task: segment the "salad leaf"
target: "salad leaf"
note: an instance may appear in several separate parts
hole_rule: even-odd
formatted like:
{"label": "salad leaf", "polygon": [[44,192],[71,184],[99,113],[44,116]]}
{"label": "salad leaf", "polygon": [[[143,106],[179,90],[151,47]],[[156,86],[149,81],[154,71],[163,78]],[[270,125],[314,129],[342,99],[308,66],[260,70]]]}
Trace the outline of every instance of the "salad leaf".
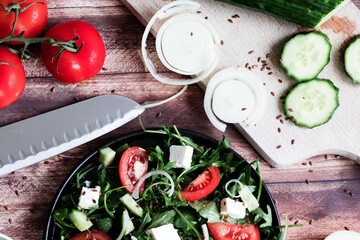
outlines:
{"label": "salad leaf", "polygon": [[164,225],[168,224],[173,223],[174,219],[174,218],[176,214],[175,210],[170,210],[168,211],[159,213],[155,213],[152,220],[150,224],[147,228],[146,230],[150,230],[149,229],[158,227]]}
{"label": "salad leaf", "polygon": [[96,220],[95,225],[96,229],[102,231],[106,233],[111,229],[113,225],[113,221],[112,218],[108,217],[104,218],[97,218],[97,222]]}
{"label": "salad leaf", "polygon": [[220,217],[220,213],[218,209],[218,207],[215,202],[211,201],[198,201],[194,202],[190,202],[189,205],[196,210],[199,214],[201,216],[207,219],[209,223],[210,222],[221,222]]}

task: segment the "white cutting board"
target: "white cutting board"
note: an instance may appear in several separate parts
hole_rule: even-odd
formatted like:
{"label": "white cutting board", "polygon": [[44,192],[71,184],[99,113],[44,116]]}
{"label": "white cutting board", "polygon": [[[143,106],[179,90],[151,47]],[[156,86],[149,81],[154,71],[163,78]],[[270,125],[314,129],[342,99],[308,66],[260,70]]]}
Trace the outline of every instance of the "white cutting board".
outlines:
{"label": "white cutting board", "polygon": [[[331,60],[318,77],[331,79],[340,90],[339,95],[340,106],[336,111],[331,120],[324,125],[311,129],[295,126],[293,122],[284,119],[283,101],[279,98],[285,95],[297,82],[289,78],[279,64],[280,55],[285,42],[296,32],[307,30],[297,25],[259,13],[211,0],[197,0],[201,3],[200,14],[210,22],[217,30],[224,44],[221,48],[220,59],[217,70],[233,66],[243,67],[249,62],[249,66],[258,65],[253,71],[262,78],[268,94],[267,109],[261,121],[255,126],[250,127],[240,124],[235,125],[243,135],[270,164],[276,167],[284,167],[319,154],[338,154],[360,162],[360,84],[353,84],[350,78],[345,73],[342,59],[345,43],[351,37],[360,32],[360,10],[351,2],[342,9],[332,18],[318,29],[327,34],[332,44]],[[143,24],[147,23],[157,10],[169,2],[161,0],[121,0],[139,19]],[[261,72],[261,63],[257,61],[259,57],[267,62],[271,70],[265,69]],[[154,25],[153,32],[154,36],[161,24]],[[275,118],[281,114],[281,119]],[[234,18],[235,13],[239,16]],[[203,82],[202,87],[207,85]]]}

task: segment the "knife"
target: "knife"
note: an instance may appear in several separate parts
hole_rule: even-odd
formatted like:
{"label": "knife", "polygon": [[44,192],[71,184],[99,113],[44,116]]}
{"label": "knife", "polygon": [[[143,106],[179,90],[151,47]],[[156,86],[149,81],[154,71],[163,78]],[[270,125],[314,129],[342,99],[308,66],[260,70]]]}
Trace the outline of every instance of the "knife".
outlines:
{"label": "knife", "polygon": [[0,128],[0,176],[33,164],[61,153],[92,140],[117,128],[132,120],[142,113],[146,109],[134,101],[125,97],[114,95],[102,95],[36,116]]}

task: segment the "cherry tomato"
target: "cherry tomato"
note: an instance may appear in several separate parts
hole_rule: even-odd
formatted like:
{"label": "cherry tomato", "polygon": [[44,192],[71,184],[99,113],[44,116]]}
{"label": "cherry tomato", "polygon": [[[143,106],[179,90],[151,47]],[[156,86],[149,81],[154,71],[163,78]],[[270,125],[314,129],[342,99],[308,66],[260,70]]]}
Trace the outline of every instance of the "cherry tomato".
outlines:
{"label": "cherry tomato", "polygon": [[41,48],[41,58],[50,73],[57,79],[64,82],[75,83],[94,77],[101,69],[105,60],[105,48],[104,43],[100,35],[94,27],[87,23],[82,21],[71,21],[57,25],[50,29],[45,35],[45,37],[52,38],[62,42],[65,42],[76,38],[76,33],[80,38],[75,42],[79,48],[83,43],[83,46],[78,53],[73,53],[69,51],[64,51],[59,58],[58,68],[57,66],[58,57],[53,58],[59,51],[61,47],[52,46],[48,43],[42,43]]}
{"label": "cherry tomato", "polygon": [[257,226],[253,224],[249,224],[223,223],[208,223],[208,227],[211,234],[215,240],[240,240],[238,239],[245,240],[260,240],[260,234]]}
{"label": "cherry tomato", "polygon": [[[31,38],[39,36],[45,28],[47,21],[48,14],[47,1],[45,0],[28,0],[20,5],[21,9],[35,2],[42,2],[40,3],[35,3],[19,14],[14,33],[15,36],[19,35],[22,31],[26,31],[23,36],[25,38]],[[7,12],[4,8],[0,7],[0,38],[4,38],[10,35],[14,21],[15,17],[15,12],[11,11],[7,14]],[[9,7],[11,2],[22,2],[22,0],[0,0],[0,2],[4,7]],[[14,44],[23,44],[20,42],[8,42]]]}
{"label": "cherry tomato", "polygon": [[[143,148],[137,147],[131,147],[124,152],[120,160],[119,167],[119,174],[122,185],[127,187],[124,188],[131,193],[132,193],[136,184],[140,178],[144,176],[147,172],[148,168],[148,156],[146,152]],[[144,191],[144,183],[140,187],[140,191]]]}
{"label": "cherry tomato", "polygon": [[220,174],[219,170],[216,166],[212,166],[206,170],[199,176],[193,181],[182,191],[180,193],[183,199],[188,202],[191,202],[199,200],[207,196],[212,192],[215,190],[219,183],[220,179]]}
{"label": "cherry tomato", "polygon": [[111,240],[111,239],[108,235],[101,231],[93,230],[92,231],[88,231],[80,233],[69,239],[72,240]]}
{"label": "cherry tomato", "polygon": [[[24,68],[22,65],[22,62],[18,55],[15,54],[3,47],[0,47],[0,109],[8,106],[18,99],[21,95],[25,87],[25,83],[26,79]],[[12,65],[4,64],[8,63]]]}

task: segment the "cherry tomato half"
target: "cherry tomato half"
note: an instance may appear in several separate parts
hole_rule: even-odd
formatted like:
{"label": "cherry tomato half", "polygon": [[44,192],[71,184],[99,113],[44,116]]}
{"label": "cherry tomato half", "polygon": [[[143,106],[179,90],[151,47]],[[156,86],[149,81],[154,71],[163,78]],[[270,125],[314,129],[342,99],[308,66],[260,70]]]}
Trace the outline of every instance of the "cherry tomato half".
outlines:
{"label": "cherry tomato half", "polygon": [[223,223],[207,223],[208,227],[211,234],[215,240],[239,240],[237,239],[246,240],[260,240],[260,234],[257,226],[253,224],[249,224]]}
{"label": "cherry tomato half", "polygon": [[[18,99],[21,95],[25,87],[26,78],[24,68],[21,60],[18,56],[7,49],[3,47],[0,47],[0,109],[8,106]],[[6,63],[11,64],[11,65],[4,64]]]}
{"label": "cherry tomato half", "polygon": [[41,58],[49,72],[57,79],[64,82],[73,83],[79,82],[94,77],[101,69],[105,60],[105,48],[103,40],[97,30],[89,24],[83,21],[71,21],[57,25],[50,29],[45,35],[45,37],[52,38],[62,42],[65,42],[76,38],[76,33],[80,38],[75,42],[79,48],[83,44],[81,50],[77,53],[73,53],[69,51],[65,51],[61,54],[57,68],[57,63],[58,57],[55,57],[61,47],[52,46],[48,43],[42,43],[41,48]]}
{"label": "cherry tomato half", "polygon": [[92,231],[88,231],[80,233],[69,239],[72,240],[111,240],[111,239],[108,235],[101,231],[93,230]]}
{"label": "cherry tomato half", "polygon": [[[120,180],[123,186],[127,186],[124,188],[131,193],[132,193],[136,184],[140,178],[144,176],[147,172],[148,168],[148,156],[145,149],[138,147],[131,147],[124,152],[120,160],[119,167],[119,172]],[[144,191],[144,184],[140,187],[140,191]]]}
{"label": "cherry tomato half", "polygon": [[212,192],[215,190],[219,183],[220,179],[220,174],[219,170],[216,166],[212,166],[206,170],[199,176],[193,181],[182,191],[180,193],[183,199],[188,202],[191,202],[199,200],[207,196]]}
{"label": "cherry tomato half", "polygon": [[[18,19],[16,25],[14,33],[15,36],[19,35],[22,31],[26,31],[23,36],[25,38],[31,38],[39,36],[45,28],[47,21],[48,14],[47,1],[45,0],[28,0],[25,2],[20,4],[21,9],[35,2],[37,2],[29,7],[18,15]],[[14,21],[15,17],[15,13],[12,11],[7,14],[7,11],[0,6],[0,38],[4,38],[10,35]],[[22,0],[1,0],[0,3],[6,7],[9,7],[11,2],[22,2]],[[8,42],[14,44],[23,44],[20,42]]]}

